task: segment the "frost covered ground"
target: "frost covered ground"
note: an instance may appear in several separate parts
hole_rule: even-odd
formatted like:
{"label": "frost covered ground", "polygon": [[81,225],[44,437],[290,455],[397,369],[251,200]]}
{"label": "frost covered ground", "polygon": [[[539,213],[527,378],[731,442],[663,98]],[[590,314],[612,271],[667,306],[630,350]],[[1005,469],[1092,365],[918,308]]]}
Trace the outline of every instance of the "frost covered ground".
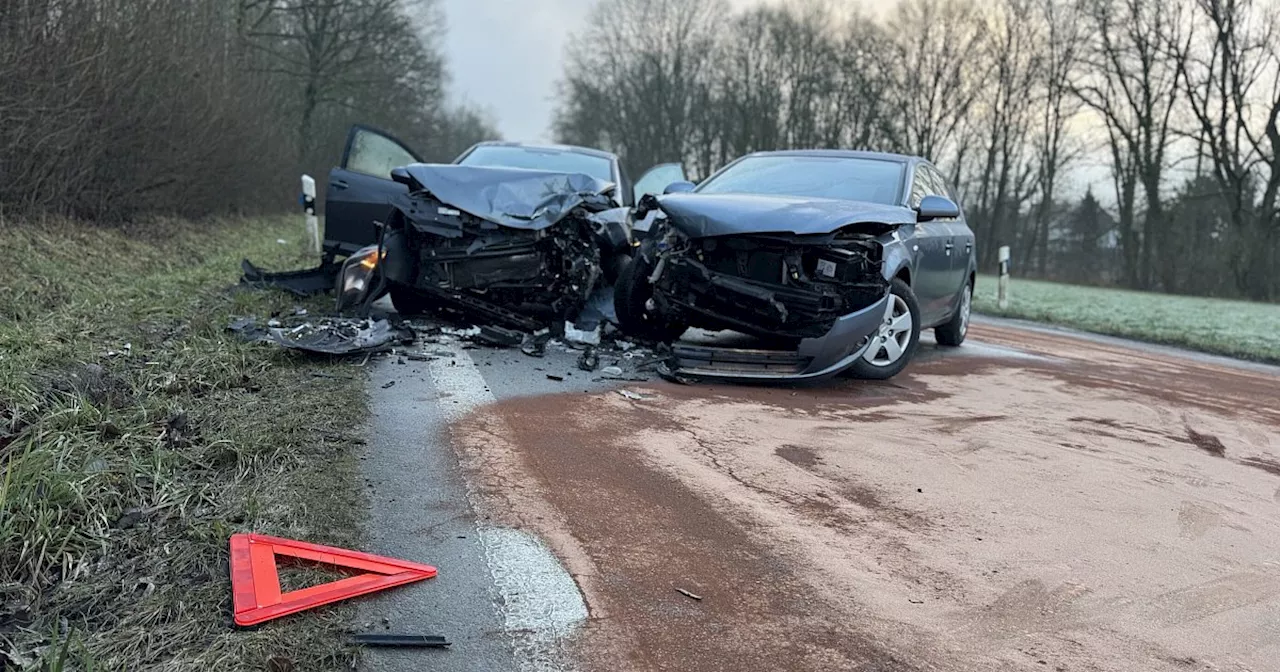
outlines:
{"label": "frost covered ground", "polygon": [[997,279],[993,276],[979,276],[975,294],[975,310],[985,314],[1006,316],[1062,325],[1087,331],[1183,347],[1201,351],[1275,363],[1280,361],[1280,305],[1171,295],[1115,289],[1079,286],[1017,278],[1011,278],[1008,309],[1002,311],[996,307]]}

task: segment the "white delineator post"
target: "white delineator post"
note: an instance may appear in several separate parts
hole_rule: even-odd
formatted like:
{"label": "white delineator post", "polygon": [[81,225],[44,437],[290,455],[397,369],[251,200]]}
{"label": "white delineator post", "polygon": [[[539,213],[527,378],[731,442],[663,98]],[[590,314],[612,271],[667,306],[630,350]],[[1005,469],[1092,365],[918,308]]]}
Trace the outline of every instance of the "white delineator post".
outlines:
{"label": "white delineator post", "polygon": [[304,217],[306,229],[311,248],[318,255],[321,251],[321,243],[317,217],[315,211],[316,187],[315,181],[311,176],[303,174],[301,178],[302,184]]}
{"label": "white delineator post", "polygon": [[998,308],[1002,310],[1007,309],[1008,296],[1010,248],[1007,246],[1001,246],[998,251],[999,268],[998,283]]}

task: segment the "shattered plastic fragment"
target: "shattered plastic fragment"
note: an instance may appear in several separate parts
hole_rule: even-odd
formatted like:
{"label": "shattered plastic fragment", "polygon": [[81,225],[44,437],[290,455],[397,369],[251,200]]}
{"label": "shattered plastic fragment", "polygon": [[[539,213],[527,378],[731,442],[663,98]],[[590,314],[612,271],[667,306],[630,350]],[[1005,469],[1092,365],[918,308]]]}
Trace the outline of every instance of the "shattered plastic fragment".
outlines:
{"label": "shattered plastic fragment", "polygon": [[600,345],[600,329],[598,325],[593,329],[589,331],[583,331],[576,328],[570,322],[565,322],[565,331],[564,336],[567,341],[577,343],[593,345]]}
{"label": "shattered plastic fragment", "polygon": [[278,320],[271,320],[266,328],[259,327],[252,318],[238,318],[227,327],[246,341],[271,343],[285,348],[315,353],[336,355],[359,354],[388,351],[396,344],[412,342],[414,335],[412,331],[392,324],[386,320],[327,318],[290,327],[272,326],[280,324]]}

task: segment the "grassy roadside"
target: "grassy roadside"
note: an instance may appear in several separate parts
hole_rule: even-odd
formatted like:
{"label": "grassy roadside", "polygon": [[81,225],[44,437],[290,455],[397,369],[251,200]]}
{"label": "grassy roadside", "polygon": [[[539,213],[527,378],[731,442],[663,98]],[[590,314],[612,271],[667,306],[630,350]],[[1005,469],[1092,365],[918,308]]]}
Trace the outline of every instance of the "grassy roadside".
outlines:
{"label": "grassy roadside", "polygon": [[975,310],[982,313],[1051,323],[1097,333],[1124,337],[1257,361],[1280,363],[1280,305],[1171,295],[1116,289],[1079,286],[1017,278],[1011,278],[1008,308],[1002,311],[997,306],[997,277],[980,275],[975,292]]}
{"label": "grassy roadside", "polygon": [[[275,269],[313,262],[299,243],[278,244],[277,238],[300,239],[297,221],[259,220],[193,226],[159,222],[135,232],[109,231],[60,221],[0,222],[0,245],[6,265],[0,277],[0,618],[0,668],[34,669],[297,670],[350,669],[340,631],[351,617],[347,607],[315,611],[248,631],[232,629],[226,540],[235,531],[255,531],[358,548],[360,493],[354,448],[365,409],[362,374],[349,362],[318,362],[237,341],[224,331],[230,315],[265,315],[295,307],[296,299],[275,292],[231,291],[242,255]],[[317,299],[312,309],[327,309],[329,299]]]}

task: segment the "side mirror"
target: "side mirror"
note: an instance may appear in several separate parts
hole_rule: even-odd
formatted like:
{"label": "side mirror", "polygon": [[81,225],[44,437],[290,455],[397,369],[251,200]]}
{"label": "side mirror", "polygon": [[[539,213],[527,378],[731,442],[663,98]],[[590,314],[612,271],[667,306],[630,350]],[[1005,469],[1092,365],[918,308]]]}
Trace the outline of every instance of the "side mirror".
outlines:
{"label": "side mirror", "polygon": [[696,187],[694,183],[684,180],[672,182],[663,191],[664,194],[685,193],[693,191]]}
{"label": "side mirror", "polygon": [[961,214],[959,207],[951,200],[942,196],[930,195],[924,197],[917,209],[919,223],[940,219],[951,219],[958,218]]}
{"label": "side mirror", "polygon": [[412,187],[413,178],[404,167],[398,167],[391,170],[390,176],[393,181],[408,186]]}

